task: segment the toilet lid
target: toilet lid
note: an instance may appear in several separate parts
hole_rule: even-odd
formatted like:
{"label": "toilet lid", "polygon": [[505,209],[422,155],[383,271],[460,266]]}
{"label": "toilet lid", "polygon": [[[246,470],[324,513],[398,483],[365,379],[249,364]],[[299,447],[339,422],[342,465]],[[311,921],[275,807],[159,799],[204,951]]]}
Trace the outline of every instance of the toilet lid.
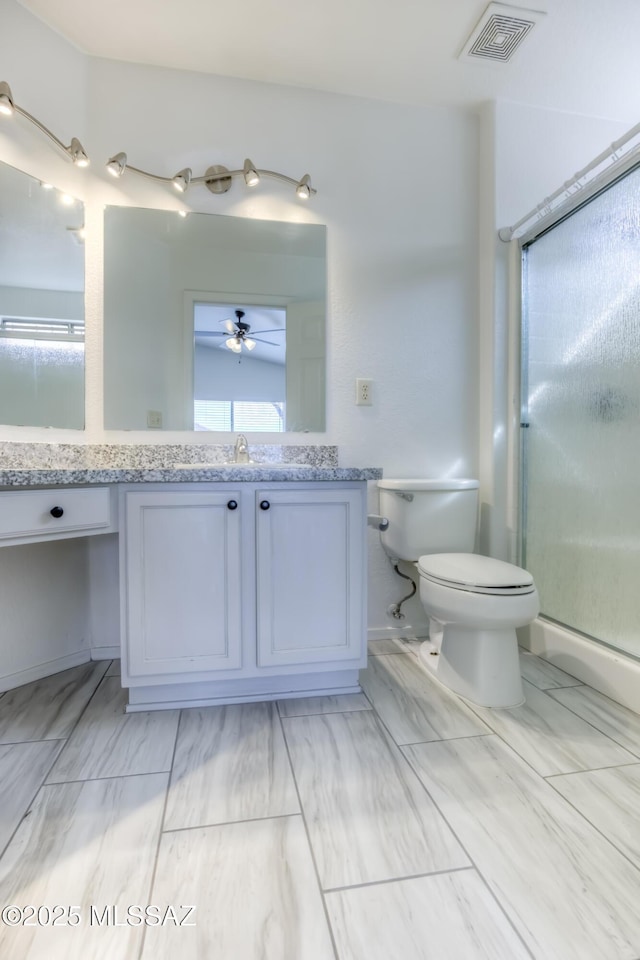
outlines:
{"label": "toilet lid", "polygon": [[471,554],[458,553],[426,555],[419,558],[418,565],[420,575],[454,589],[485,593],[506,594],[531,593],[535,588],[533,577],[529,572],[517,566],[492,558]]}

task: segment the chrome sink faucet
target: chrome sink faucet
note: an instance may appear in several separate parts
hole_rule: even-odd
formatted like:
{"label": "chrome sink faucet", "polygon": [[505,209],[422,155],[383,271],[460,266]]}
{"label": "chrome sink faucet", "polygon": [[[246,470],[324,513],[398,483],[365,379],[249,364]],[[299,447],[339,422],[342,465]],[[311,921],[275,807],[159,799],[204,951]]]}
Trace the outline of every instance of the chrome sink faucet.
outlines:
{"label": "chrome sink faucet", "polygon": [[244,434],[239,434],[236,441],[235,448],[235,463],[250,463],[251,461],[249,451],[249,447],[247,439]]}

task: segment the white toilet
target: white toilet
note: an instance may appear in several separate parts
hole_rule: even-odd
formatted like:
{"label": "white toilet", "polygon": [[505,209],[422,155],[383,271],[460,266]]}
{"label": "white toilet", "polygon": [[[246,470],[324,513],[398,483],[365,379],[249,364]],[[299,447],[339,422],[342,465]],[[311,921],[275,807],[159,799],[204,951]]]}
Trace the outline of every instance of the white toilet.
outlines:
{"label": "white toilet", "polygon": [[539,613],[539,599],[531,574],[517,566],[472,553],[476,530],[479,482],[475,480],[383,479],[378,481],[380,496],[380,513],[389,520],[388,528],[380,533],[383,547],[391,559],[416,562],[420,578],[420,599],[430,619],[430,638],[420,648],[421,661],[447,687],[478,705],[496,708],[514,707],[524,702],[515,629],[532,621]]}

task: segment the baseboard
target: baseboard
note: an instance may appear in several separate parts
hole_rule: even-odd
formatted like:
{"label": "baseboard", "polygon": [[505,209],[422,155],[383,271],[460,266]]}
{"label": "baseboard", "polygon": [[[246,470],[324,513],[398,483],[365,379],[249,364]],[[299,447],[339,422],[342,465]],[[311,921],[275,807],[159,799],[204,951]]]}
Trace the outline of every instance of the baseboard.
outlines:
{"label": "baseboard", "polygon": [[90,659],[96,661],[110,659],[120,659],[120,645],[111,645],[109,646],[101,646],[93,647],[90,652]]}
{"label": "baseboard", "polygon": [[418,637],[425,637],[428,633],[428,627],[422,626],[419,631],[416,626],[409,624],[399,624],[396,626],[368,628],[367,637],[368,641],[398,638],[407,639],[412,639]]}
{"label": "baseboard", "polygon": [[532,624],[518,631],[519,642],[527,649],[631,710],[640,713],[640,662],[617,651],[613,650],[557,624],[539,617]]}
{"label": "baseboard", "polygon": [[82,664],[88,662],[91,658],[88,650],[83,650],[76,653],[45,662],[0,678],[0,692],[4,692]]}

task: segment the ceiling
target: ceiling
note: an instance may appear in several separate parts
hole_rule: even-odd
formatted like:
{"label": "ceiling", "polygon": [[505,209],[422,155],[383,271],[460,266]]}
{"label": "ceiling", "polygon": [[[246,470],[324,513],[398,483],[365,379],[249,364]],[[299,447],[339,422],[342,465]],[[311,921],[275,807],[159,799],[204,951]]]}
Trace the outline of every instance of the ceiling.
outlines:
{"label": "ceiling", "polygon": [[636,81],[640,41],[640,0],[530,0],[508,6],[536,8],[546,13],[508,64],[463,61],[457,57],[488,4],[486,0],[244,0],[237,3],[221,0],[20,0],[21,4],[86,53],[94,56],[414,104],[472,104],[491,99],[506,99],[547,108],[635,123],[640,119],[640,84]]}

